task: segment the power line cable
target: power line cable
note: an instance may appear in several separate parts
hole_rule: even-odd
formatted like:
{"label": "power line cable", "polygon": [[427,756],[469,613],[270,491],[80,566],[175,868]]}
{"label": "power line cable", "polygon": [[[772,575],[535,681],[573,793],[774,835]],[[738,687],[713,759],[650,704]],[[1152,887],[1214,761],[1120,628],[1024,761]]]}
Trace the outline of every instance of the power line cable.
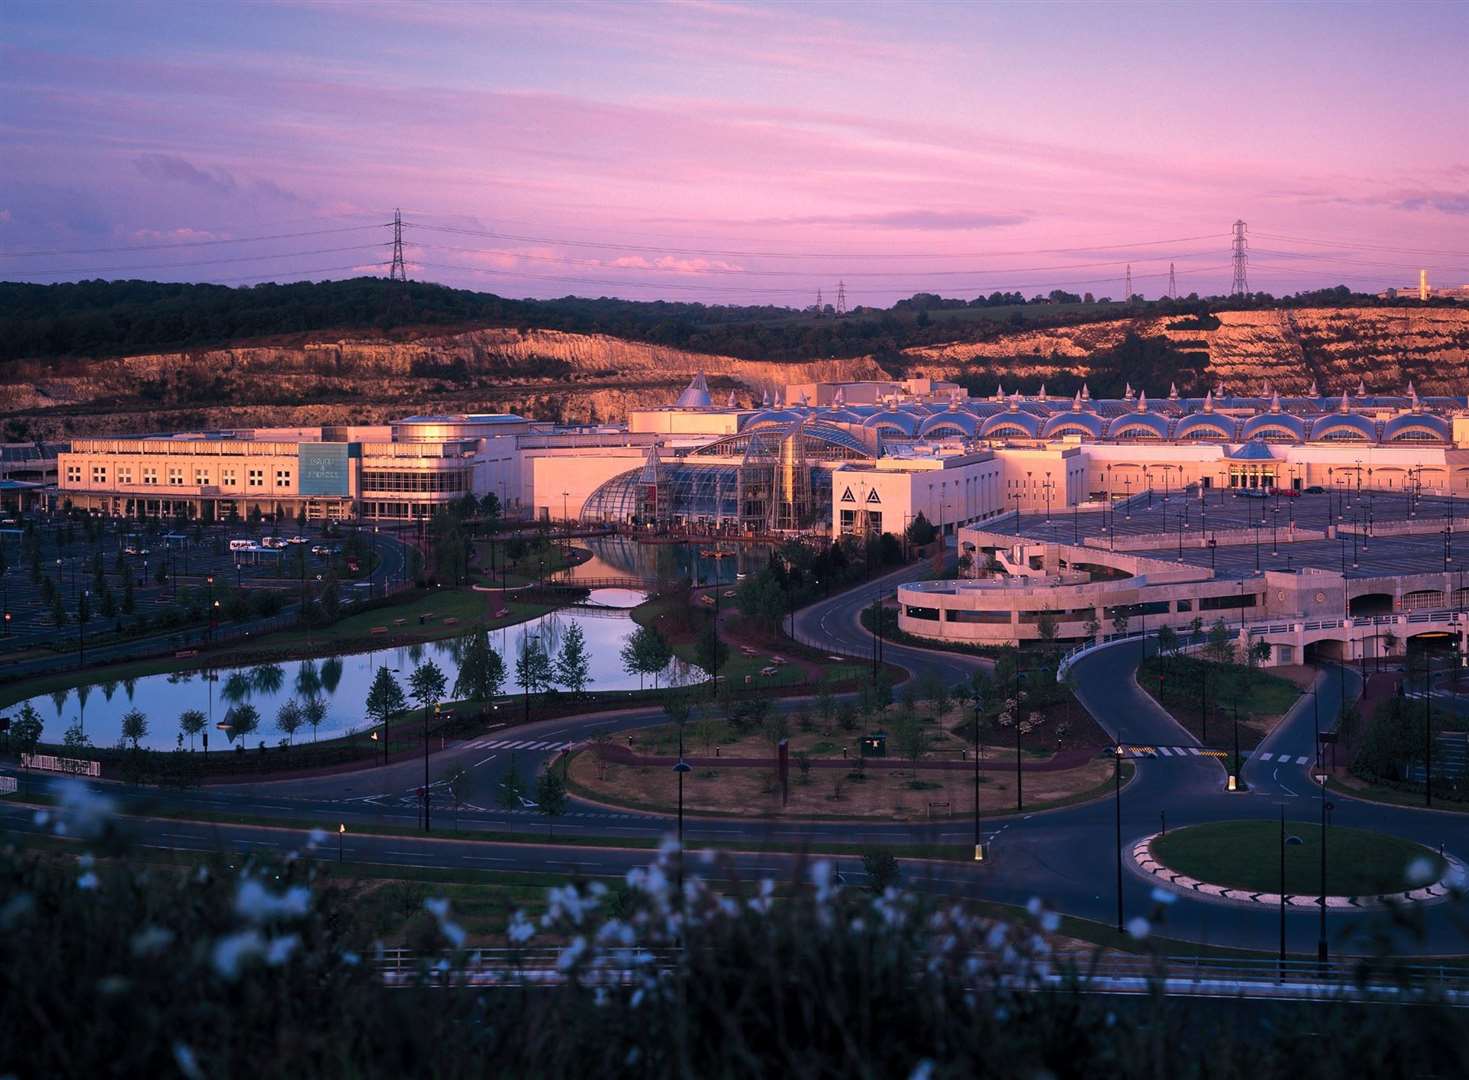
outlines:
{"label": "power line cable", "polygon": [[276,253],[184,262],[138,266],[62,268],[6,273],[13,278],[64,275],[85,275],[107,273],[129,273],[137,271],[168,270],[213,265],[220,265],[274,259],[285,259],[362,250],[373,250],[390,246],[392,241],[295,252]]}
{"label": "power line cable", "polygon": [[392,222],[382,222],[368,225],[346,226],[337,228],[228,239],[215,239],[169,243],[84,249],[75,249],[0,253],[0,258],[27,258],[43,256],[59,256],[120,253],[135,251],[150,251],[249,243],[335,234],[388,227]]}

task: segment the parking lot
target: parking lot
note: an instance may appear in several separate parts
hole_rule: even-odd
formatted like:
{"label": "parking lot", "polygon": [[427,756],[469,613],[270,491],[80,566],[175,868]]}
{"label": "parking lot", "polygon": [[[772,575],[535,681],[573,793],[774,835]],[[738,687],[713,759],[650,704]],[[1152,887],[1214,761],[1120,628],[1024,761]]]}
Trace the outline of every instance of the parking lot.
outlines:
{"label": "parking lot", "polygon": [[[338,527],[334,536],[325,536],[320,526],[299,527],[293,522],[279,524],[188,525],[176,531],[168,524],[151,529],[130,521],[31,517],[36,553],[33,561],[23,521],[0,526],[0,549],[5,559],[0,581],[0,608],[5,614],[0,654],[20,652],[41,645],[79,646],[143,622],[150,629],[164,630],[207,622],[211,598],[225,602],[239,590],[274,589],[286,604],[298,598],[303,581],[316,580],[335,564],[340,581],[347,585],[354,576],[381,589],[390,577],[395,584],[407,569],[397,544],[369,532],[363,551],[377,550],[378,557],[346,559],[343,551],[352,526]],[[44,579],[50,578],[66,620],[59,627]],[[85,602],[89,617],[84,625],[76,617]],[[123,610],[131,583],[131,612]]]}
{"label": "parking lot", "polygon": [[[1340,571],[1353,578],[1469,568],[1469,500],[1432,496],[1413,498],[1399,492],[1332,493],[1249,497],[1218,489],[1198,495],[1139,496],[1106,512],[1056,511],[1048,519],[1043,512],[1022,514],[1020,535],[1066,543],[1093,538],[1154,537],[1160,542],[1139,553],[1215,568],[1222,577],[1253,576],[1257,570],[1289,571],[1306,567]],[[1336,538],[1291,541],[1293,530],[1321,535],[1331,525],[1342,530]],[[1388,531],[1408,524],[1425,531],[1393,536]],[[996,526],[1002,534],[1014,528],[1013,518]],[[1212,536],[1218,546],[1196,546]]]}

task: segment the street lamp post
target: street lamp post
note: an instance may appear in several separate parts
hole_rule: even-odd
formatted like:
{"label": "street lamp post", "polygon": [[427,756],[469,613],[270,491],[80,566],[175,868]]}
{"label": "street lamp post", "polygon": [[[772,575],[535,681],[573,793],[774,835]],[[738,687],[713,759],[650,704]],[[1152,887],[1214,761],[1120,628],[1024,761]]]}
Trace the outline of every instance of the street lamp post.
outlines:
{"label": "street lamp post", "polygon": [[344,823],[339,823],[338,837],[339,841],[339,866],[343,861],[343,843],[345,834],[347,830]]}
{"label": "street lamp post", "polygon": [[981,725],[981,701],[976,693],[974,713],[974,845],[974,861],[979,862],[984,861],[984,851],[981,828],[981,761],[982,753],[980,737]]}
{"label": "street lamp post", "polygon": [[[424,718],[424,781],[423,785],[424,820],[425,832],[431,832],[431,795],[429,779],[429,732],[428,713],[425,709]],[[435,702],[434,710],[435,717],[439,714],[440,706]]]}
{"label": "street lamp post", "polygon": [[1321,794],[1320,875],[1318,961],[1324,966],[1328,959],[1328,950],[1326,934],[1326,896],[1327,850],[1329,812],[1333,807],[1326,797],[1326,789],[1327,775],[1322,771],[1316,777],[1320,786]]}
{"label": "street lamp post", "polygon": [[1114,755],[1114,798],[1115,820],[1117,929],[1119,934],[1124,933],[1123,876],[1122,834],[1120,792],[1121,763],[1123,756],[1123,747],[1119,732],[1119,738]]}

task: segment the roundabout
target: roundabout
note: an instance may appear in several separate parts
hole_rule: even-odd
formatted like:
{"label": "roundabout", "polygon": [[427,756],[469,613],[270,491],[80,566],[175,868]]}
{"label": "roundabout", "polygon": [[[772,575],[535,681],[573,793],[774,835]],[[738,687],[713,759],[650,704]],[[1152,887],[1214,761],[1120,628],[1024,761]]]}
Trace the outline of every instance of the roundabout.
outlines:
{"label": "roundabout", "polygon": [[1463,864],[1411,841],[1361,828],[1330,828],[1326,834],[1326,851],[1322,851],[1322,831],[1317,824],[1281,821],[1225,821],[1202,824],[1144,837],[1131,847],[1134,868],[1159,884],[1185,894],[1237,903],[1280,906],[1283,892],[1285,906],[1320,908],[1323,896],[1326,907],[1345,910],[1383,907],[1393,903],[1426,903],[1444,900],[1463,879]]}

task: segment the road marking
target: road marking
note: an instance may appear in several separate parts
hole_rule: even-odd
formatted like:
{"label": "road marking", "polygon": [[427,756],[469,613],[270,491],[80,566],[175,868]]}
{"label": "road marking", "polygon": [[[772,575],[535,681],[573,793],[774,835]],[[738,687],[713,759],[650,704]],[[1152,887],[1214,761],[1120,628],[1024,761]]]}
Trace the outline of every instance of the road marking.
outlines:
{"label": "road marking", "polygon": [[478,768],[496,759],[497,755],[492,754],[471,766],[471,768]]}
{"label": "road marking", "polygon": [[492,857],[465,855],[460,858],[466,861],[512,862],[512,858],[500,857]]}
{"label": "road marking", "polygon": [[1260,754],[1260,758],[1264,761],[1272,761],[1272,754],[1269,752],[1265,752]]}
{"label": "road marking", "polygon": [[1308,761],[1308,756],[1299,756],[1296,760],[1296,765],[1306,765]]}

